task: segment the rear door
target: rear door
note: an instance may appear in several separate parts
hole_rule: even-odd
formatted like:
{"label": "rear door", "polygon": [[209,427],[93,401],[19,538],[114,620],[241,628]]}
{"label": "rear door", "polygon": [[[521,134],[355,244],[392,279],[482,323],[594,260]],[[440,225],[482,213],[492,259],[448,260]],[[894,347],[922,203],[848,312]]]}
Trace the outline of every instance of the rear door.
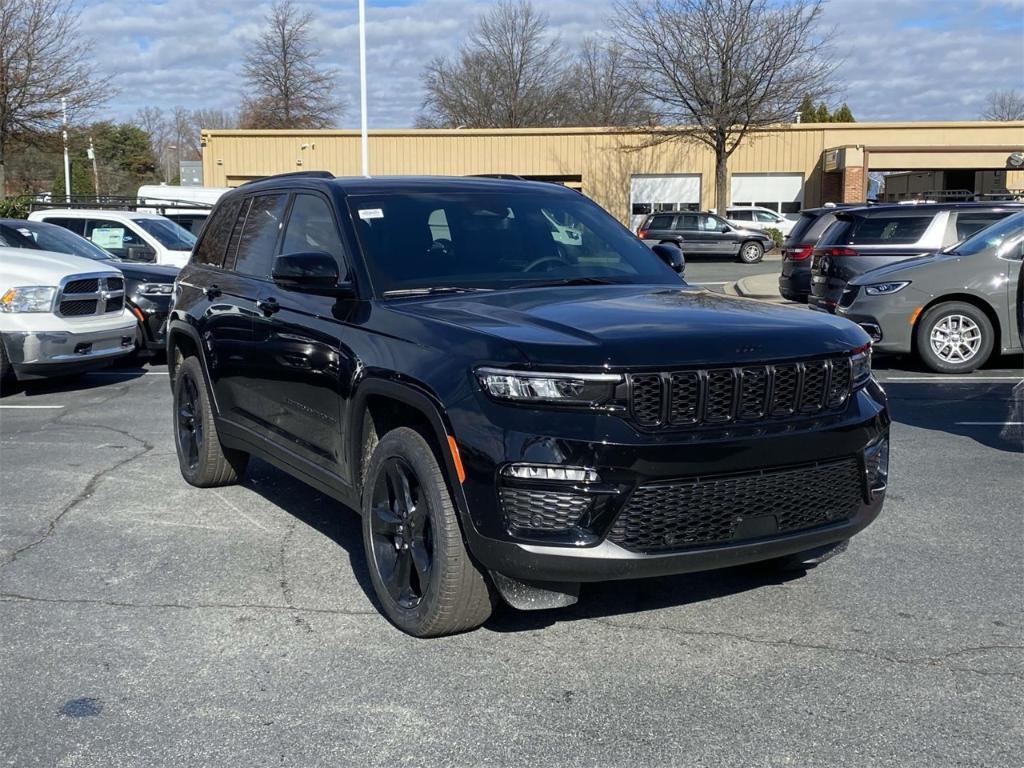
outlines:
{"label": "rear door", "polygon": [[[343,437],[345,433],[343,398],[348,395],[345,383],[351,381],[355,366],[354,356],[346,340],[349,333],[345,318],[355,305],[353,300],[307,294],[283,289],[269,281],[261,284],[255,336],[260,348],[262,369],[250,384],[261,423],[275,442],[283,442],[298,456],[348,480]],[[315,191],[298,191],[292,197],[278,253],[322,252],[330,254],[337,262],[342,279],[349,273],[349,262],[332,205],[326,197]]]}

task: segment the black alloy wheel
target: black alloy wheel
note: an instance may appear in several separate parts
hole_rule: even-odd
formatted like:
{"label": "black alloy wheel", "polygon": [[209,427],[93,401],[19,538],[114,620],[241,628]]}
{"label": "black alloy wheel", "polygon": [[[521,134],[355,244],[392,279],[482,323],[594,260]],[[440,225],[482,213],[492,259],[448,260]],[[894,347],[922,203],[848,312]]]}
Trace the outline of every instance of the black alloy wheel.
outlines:
{"label": "black alloy wheel", "polygon": [[383,463],[383,471],[378,474],[372,493],[371,518],[372,543],[378,572],[392,599],[401,607],[407,609],[415,608],[421,602],[429,587],[434,555],[432,527],[428,501],[413,470],[405,460],[399,457],[390,457]]}

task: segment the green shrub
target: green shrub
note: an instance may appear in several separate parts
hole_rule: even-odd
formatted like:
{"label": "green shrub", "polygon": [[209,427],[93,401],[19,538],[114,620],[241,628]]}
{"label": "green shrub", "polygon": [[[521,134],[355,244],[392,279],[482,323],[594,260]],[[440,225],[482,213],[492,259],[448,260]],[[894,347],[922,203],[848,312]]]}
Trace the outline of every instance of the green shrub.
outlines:
{"label": "green shrub", "polygon": [[775,247],[780,248],[782,247],[784,240],[784,236],[780,230],[776,228],[767,228],[763,231],[775,242]]}
{"label": "green shrub", "polygon": [[30,198],[25,196],[12,197],[0,198],[0,218],[4,218],[27,219],[29,212],[29,206]]}

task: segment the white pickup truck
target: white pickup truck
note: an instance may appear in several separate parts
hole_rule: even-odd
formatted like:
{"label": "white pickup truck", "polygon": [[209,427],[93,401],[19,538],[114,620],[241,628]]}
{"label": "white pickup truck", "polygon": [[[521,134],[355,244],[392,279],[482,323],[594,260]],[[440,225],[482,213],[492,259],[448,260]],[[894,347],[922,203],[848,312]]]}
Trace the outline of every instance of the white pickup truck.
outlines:
{"label": "white pickup truck", "polygon": [[5,386],[11,381],[78,373],[103,366],[133,351],[137,322],[125,304],[124,277],[117,268],[106,263],[69,255],[35,250],[0,247],[0,386]]}

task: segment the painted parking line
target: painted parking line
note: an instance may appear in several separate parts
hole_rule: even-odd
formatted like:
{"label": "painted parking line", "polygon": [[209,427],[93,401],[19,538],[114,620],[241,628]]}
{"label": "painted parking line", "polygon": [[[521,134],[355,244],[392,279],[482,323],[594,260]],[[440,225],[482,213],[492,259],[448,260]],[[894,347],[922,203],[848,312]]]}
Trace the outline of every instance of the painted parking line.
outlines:
{"label": "painted parking line", "polygon": [[1024,426],[1024,422],[1018,421],[998,422],[1000,421],[963,421],[954,423],[957,425],[982,426]]}
{"label": "painted parking line", "polygon": [[[130,377],[136,377],[140,375],[138,372],[126,371],[95,371],[84,374],[86,376],[107,376]],[[140,374],[146,376],[164,376],[169,375],[169,372],[165,371],[148,371]]]}
{"label": "painted parking line", "polygon": [[0,405],[0,409],[62,409],[66,406],[60,405],[5,405]]}
{"label": "painted parking line", "polygon": [[881,382],[931,382],[931,381],[947,383],[994,382],[1011,381],[1016,382],[1024,380],[1021,376],[919,376],[915,377],[878,377]]}

